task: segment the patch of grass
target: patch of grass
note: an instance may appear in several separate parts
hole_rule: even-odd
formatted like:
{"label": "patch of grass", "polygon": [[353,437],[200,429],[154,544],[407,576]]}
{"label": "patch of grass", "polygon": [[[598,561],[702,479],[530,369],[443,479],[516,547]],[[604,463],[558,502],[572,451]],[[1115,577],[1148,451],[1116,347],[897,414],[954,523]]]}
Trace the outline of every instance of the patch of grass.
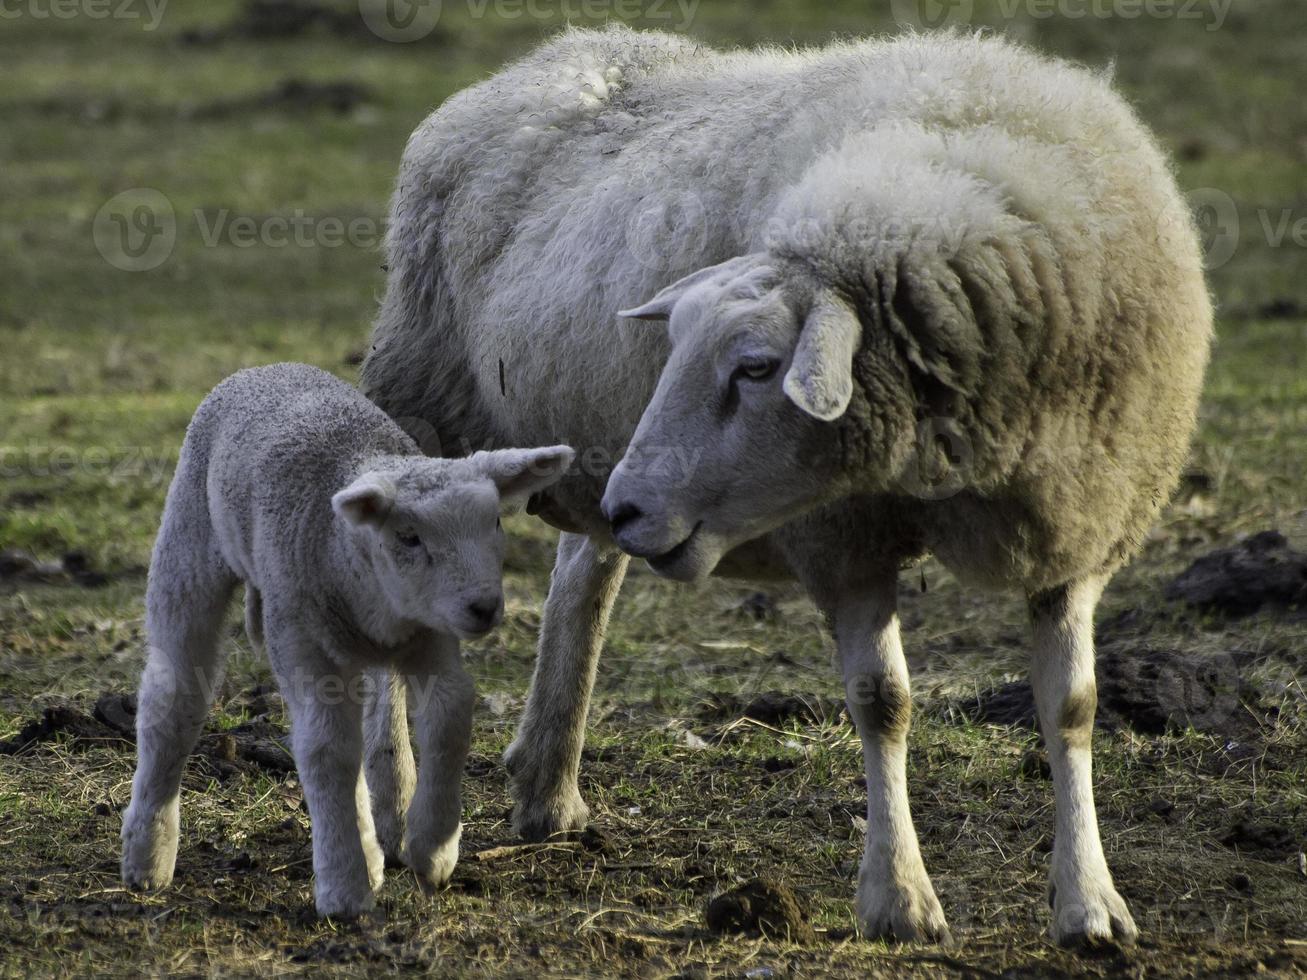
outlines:
{"label": "patch of grass", "polygon": [[[926,857],[960,946],[894,949],[850,938],[863,802],[857,740],[843,721],[759,726],[715,710],[716,698],[780,691],[828,701],[841,695],[821,620],[795,587],[770,588],[763,621],[741,606],[755,588],[721,581],[691,592],[633,568],[616,608],[596,691],[581,786],[611,847],[604,854],[571,842],[480,863],[470,856],[513,841],[501,754],[522,708],[556,535],[525,517],[510,522],[506,625],[468,650],[482,696],[467,784],[465,857],[450,888],[427,901],[403,873],[390,872],[379,914],[354,926],[312,918],[308,829],[296,780],[262,772],[221,772],[197,756],[184,777],[182,850],[174,889],[145,899],[120,889],[116,838],[132,775],[130,752],[57,740],[0,759],[0,833],[10,870],[0,888],[0,972],[364,973],[414,971],[494,975],[870,975],[1204,973],[1301,972],[1307,895],[1293,849],[1307,846],[1306,623],[1270,612],[1234,622],[1197,616],[1162,599],[1163,584],[1205,550],[1272,526],[1307,548],[1307,288],[1300,245],[1265,232],[1303,218],[1306,112],[1299,79],[1307,12],[1294,0],[1236,0],[1225,19],[1035,16],[1035,5],[975,0],[973,22],[1114,73],[1122,89],[1175,154],[1182,187],[1228,195],[1239,221],[1237,251],[1210,274],[1222,317],[1193,461],[1211,488],[1167,511],[1140,558],[1108,589],[1100,621],[1139,618],[1116,642],[1230,660],[1242,685],[1236,701],[1208,710],[1204,727],[1161,735],[1103,731],[1096,738],[1096,785],[1109,861],[1146,937],[1137,952],[1078,959],[1046,944],[1043,897],[1052,824],[1051,789],[1023,759],[1038,749],[1031,731],[962,722],[955,706],[1026,670],[1025,610],[1018,598],[968,592],[933,562],[904,578],[901,609],[919,711],[911,743],[912,799]],[[78,549],[109,576],[103,587],[0,583],[0,737],[10,738],[54,699],[89,706],[103,690],[132,690],[142,662],[144,567],[188,415],[212,385],[236,368],[286,359],[310,361],[353,381],[383,278],[376,244],[403,142],[432,105],[535,44],[561,21],[474,15],[475,6],[447,2],[431,38],[406,46],[318,30],[284,40],[230,37],[197,46],[184,32],[223,26],[241,15],[242,2],[174,3],[155,32],[127,20],[6,18],[0,33],[0,492],[0,548],[26,548],[49,560]],[[702,0],[688,30],[709,43],[819,43],[832,37],[896,29],[890,3]],[[815,946],[709,935],[702,920],[707,898],[756,874],[792,883],[821,933]],[[99,254],[91,229],[96,213],[115,193],[142,186],[162,192],[176,220],[176,246],[158,269],[124,273]],[[224,643],[230,661],[211,727],[228,731],[253,715],[251,691],[272,681],[265,661],[247,646],[234,608]],[[360,223],[346,244],[239,244],[231,220],[299,217]],[[275,93],[286,79],[360,86],[354,108],[213,107]],[[1233,829],[1244,820],[1281,834],[1284,846],[1248,850]]]}

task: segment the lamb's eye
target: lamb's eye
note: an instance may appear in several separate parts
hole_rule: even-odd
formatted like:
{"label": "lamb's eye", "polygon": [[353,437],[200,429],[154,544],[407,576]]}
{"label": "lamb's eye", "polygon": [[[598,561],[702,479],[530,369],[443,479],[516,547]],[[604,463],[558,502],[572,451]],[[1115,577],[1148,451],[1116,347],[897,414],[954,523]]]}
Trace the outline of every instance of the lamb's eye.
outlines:
{"label": "lamb's eye", "polygon": [[779,366],[779,360],[772,358],[755,357],[742,360],[736,370],[737,376],[756,382],[764,381],[772,377],[776,372]]}
{"label": "lamb's eye", "polygon": [[400,544],[407,548],[417,548],[422,546],[422,542],[419,536],[415,534],[402,534],[397,534],[397,539]]}

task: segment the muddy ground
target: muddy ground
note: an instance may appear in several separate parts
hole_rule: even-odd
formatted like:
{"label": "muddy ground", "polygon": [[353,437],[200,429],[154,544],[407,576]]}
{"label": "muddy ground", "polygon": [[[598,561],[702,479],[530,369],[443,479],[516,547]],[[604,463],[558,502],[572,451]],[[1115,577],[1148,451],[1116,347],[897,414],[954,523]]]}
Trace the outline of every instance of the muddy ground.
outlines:
{"label": "muddy ground", "polygon": [[[428,900],[401,868],[389,871],[377,912],[358,923],[319,922],[312,914],[308,821],[286,748],[284,707],[233,614],[224,642],[229,668],[208,728],[184,775],[183,838],[174,887],[148,899],[120,889],[117,839],[132,772],[131,697],[143,658],[142,598],[151,543],[186,422],[207,389],[239,366],[305,360],[354,380],[384,274],[379,249],[391,184],[406,137],[432,106],[536,43],[566,20],[594,24],[629,5],[444,4],[420,40],[392,44],[346,0],[172,0],[152,27],[147,4],[112,3],[121,16],[38,17],[42,4],[9,4],[0,25],[0,829],[0,975],[340,975],[740,977],[1297,976],[1307,974],[1307,637],[1302,574],[1307,538],[1307,253],[1294,230],[1307,214],[1307,103],[1302,99],[1307,10],[1298,0],[1156,5],[1130,17],[1124,4],[1054,5],[975,0],[971,22],[1109,72],[1173,156],[1208,243],[1219,330],[1188,476],[1137,560],[1108,587],[1098,618],[1101,711],[1095,736],[1095,782],[1108,861],[1142,931],[1138,947],[1071,954],[1047,943],[1046,882],[1053,800],[1025,681],[1027,616],[1019,598],[969,592],[934,562],[903,577],[900,602],[917,719],[910,742],[910,793],[924,854],[955,936],[951,945],[891,947],[853,936],[852,903],[865,801],[856,739],[843,713],[830,642],[813,608],[796,590],[726,582],[686,590],[634,568],[618,602],[600,670],[581,782],[594,816],[590,833],[523,848],[511,833],[503,753],[522,709],[555,536],[525,517],[510,522],[506,624],[466,650],[480,696],[466,795],[464,855],[450,886]],[[723,44],[822,43],[833,36],[897,30],[911,3],[702,0],[681,24],[678,4],[644,4],[634,22]],[[103,236],[115,217],[170,237],[157,265],[139,270]],[[300,239],[262,233],[290,220],[307,226]]]}

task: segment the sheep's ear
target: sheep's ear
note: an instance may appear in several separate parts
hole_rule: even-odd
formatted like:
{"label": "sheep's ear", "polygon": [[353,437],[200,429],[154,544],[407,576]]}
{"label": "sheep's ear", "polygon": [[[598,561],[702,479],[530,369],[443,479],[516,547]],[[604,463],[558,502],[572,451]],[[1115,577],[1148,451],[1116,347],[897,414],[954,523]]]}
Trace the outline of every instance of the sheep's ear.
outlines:
{"label": "sheep's ear", "polygon": [[805,321],[797,343],[791,365],[784,378],[783,389],[786,395],[807,414],[824,421],[838,419],[847,409],[853,393],[852,363],[861,335],[861,327],[856,313],[846,302],[828,293],[819,296]]}
{"label": "sheep's ear", "polygon": [[670,318],[673,306],[691,289],[714,278],[725,278],[735,274],[746,265],[755,264],[760,257],[756,255],[744,255],[696,271],[665,287],[646,303],[630,309],[618,311],[618,317],[643,320],[665,321]]}
{"label": "sheep's ear", "polygon": [[531,495],[552,485],[565,474],[575,455],[570,447],[560,445],[535,449],[508,449],[474,454],[473,460],[483,474],[496,485],[502,502],[507,506],[517,506]]}
{"label": "sheep's ear", "polygon": [[350,485],[333,496],[332,505],[334,512],[343,519],[356,526],[370,525],[379,526],[386,520],[394,506],[396,493],[393,483],[380,474],[368,473],[359,477]]}

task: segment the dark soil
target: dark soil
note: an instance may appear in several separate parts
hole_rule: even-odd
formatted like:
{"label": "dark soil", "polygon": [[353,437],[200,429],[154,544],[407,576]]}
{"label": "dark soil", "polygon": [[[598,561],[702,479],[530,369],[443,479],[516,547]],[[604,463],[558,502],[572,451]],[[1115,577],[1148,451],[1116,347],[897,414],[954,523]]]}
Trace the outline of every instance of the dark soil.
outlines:
{"label": "dark soil", "polygon": [[744,717],[773,726],[780,726],[792,721],[808,724],[828,723],[838,718],[845,710],[844,702],[812,694],[790,694],[771,690],[748,698],[730,694],[712,693],[699,711],[705,719],[735,719]]}
{"label": "dark soil", "polygon": [[794,892],[784,884],[760,878],[756,878],[737,888],[713,898],[706,907],[706,923],[713,933],[738,933],[776,937],[799,943],[810,943],[816,941],[816,935]]}
{"label": "dark soil", "polygon": [[[1227,734],[1235,728],[1242,730],[1255,720],[1238,710],[1248,682],[1241,677],[1232,658],[1150,648],[1132,648],[1121,645],[1101,650],[1097,659],[1098,708],[1094,724],[1103,731],[1132,730],[1141,734],[1153,735],[1190,728]],[[1036,728],[1037,718],[1032,688],[1027,679],[999,686],[973,700],[954,704],[953,708],[970,721]]]}
{"label": "dark soil", "polygon": [[[62,741],[72,752],[107,746],[127,749],[135,740],[136,695],[107,692],[100,696],[89,714],[75,705],[56,703],[45,706],[40,715],[27,722],[16,735],[0,743],[0,755],[15,755],[39,744]],[[202,734],[193,755],[204,759],[211,770],[222,779],[239,772],[265,771],[283,776],[295,770],[293,759],[286,745],[286,732],[282,727],[263,718],[257,718],[225,731],[209,730]]]}
{"label": "dark soil", "polygon": [[59,561],[44,561],[27,552],[14,549],[0,550],[0,583],[36,583],[57,584],[70,582],[90,588],[102,586],[109,582],[109,575],[92,567],[91,561],[85,553],[78,551],[66,552]]}
{"label": "dark soil", "polygon": [[1198,559],[1184,572],[1168,584],[1164,594],[1168,600],[1182,602],[1201,611],[1228,616],[1246,616],[1267,607],[1307,611],[1307,554],[1294,550],[1283,535],[1276,531],[1265,531],[1248,538],[1234,547],[1214,551]]}

